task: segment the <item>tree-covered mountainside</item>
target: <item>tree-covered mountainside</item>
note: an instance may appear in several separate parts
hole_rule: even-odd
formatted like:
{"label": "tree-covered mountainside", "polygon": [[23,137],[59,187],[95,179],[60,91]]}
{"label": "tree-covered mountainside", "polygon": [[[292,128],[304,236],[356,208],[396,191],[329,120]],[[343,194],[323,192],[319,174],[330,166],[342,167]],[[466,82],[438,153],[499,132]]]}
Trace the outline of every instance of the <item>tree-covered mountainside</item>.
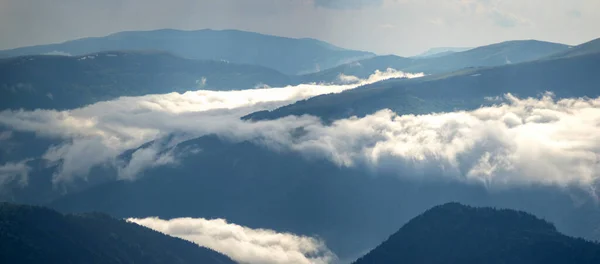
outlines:
{"label": "tree-covered mountainside", "polygon": [[554,93],[558,98],[587,96],[592,97],[600,96],[598,68],[600,70],[600,53],[591,53],[586,55],[552,59],[546,59],[518,64],[486,68],[473,68],[446,74],[431,75],[423,78],[391,80],[381,82],[336,94],[318,96],[270,111],[258,112],[245,117],[252,120],[274,119],[290,115],[299,115],[308,114],[331,120],[353,116],[363,116],[387,108],[401,114],[422,114],[437,112],[474,109],[482,105],[492,103],[484,98],[502,97],[506,92],[523,97],[536,97],[548,91]]}
{"label": "tree-covered mountainside", "polygon": [[343,49],[315,39],[298,39],[273,36],[235,30],[206,30],[187,31],[168,29],[161,30],[122,32],[102,37],[87,38],[69,41],[63,43],[19,48],[10,50],[0,51],[0,57],[31,55],[53,53],[65,53],[77,56],[104,51],[121,50],[160,50],[170,52],[178,56],[191,59],[214,60],[223,60],[235,63],[260,65],[274,69],[287,74],[295,74],[311,72],[336,66],[351,61],[373,56],[373,53]]}
{"label": "tree-covered mountainside", "polygon": [[569,46],[561,44],[531,40],[526,40],[522,41],[510,41],[479,47],[465,51],[452,53],[442,56],[438,56],[422,58],[408,58],[395,56],[391,55],[387,56],[380,56],[350,63],[316,73],[310,74],[303,76],[303,80],[308,81],[334,81],[338,78],[340,74],[351,75],[363,78],[367,77],[376,70],[384,71],[388,68],[414,73],[421,72],[428,74],[437,74],[450,72],[470,67],[487,67],[513,64],[540,59],[556,53],[569,49]]}
{"label": "tree-covered mountainside", "polygon": [[121,263],[211,263],[218,264],[235,263],[226,256],[211,250],[180,239],[171,237],[135,224],[115,219],[101,213],[92,213],[73,215],[64,215],[46,208],[5,203],[0,203],[0,263]]}
{"label": "tree-covered mountainside", "polygon": [[0,110],[21,108],[30,109],[40,108],[49,109],[69,109],[122,96],[138,96],[148,94],[179,92],[202,89],[211,90],[230,90],[251,89],[259,85],[280,86],[289,84],[289,77],[272,69],[259,66],[234,64],[220,61],[206,61],[185,59],[163,52],[117,51],[90,54],[78,57],[39,55],[0,59]]}
{"label": "tree-covered mountainside", "polygon": [[490,263],[533,264],[572,263],[585,264],[600,263],[600,244],[569,237],[559,233],[553,225],[530,214],[511,210],[501,210],[490,208],[476,208],[454,203],[449,203],[431,209],[411,220],[379,246],[355,262],[355,264],[396,263],[416,264],[457,263],[467,264]]}

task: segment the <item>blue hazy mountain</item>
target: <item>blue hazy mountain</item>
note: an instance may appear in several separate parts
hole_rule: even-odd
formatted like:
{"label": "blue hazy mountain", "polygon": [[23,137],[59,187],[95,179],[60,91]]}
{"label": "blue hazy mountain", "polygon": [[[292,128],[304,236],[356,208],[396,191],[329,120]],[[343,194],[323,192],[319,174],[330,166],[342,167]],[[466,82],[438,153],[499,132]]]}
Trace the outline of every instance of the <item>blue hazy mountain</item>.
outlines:
{"label": "blue hazy mountain", "polygon": [[351,75],[363,78],[366,78],[376,70],[384,71],[388,68],[414,73],[421,72],[428,74],[435,74],[451,72],[471,67],[486,67],[513,64],[540,59],[556,53],[569,49],[569,46],[561,44],[531,40],[525,40],[521,41],[509,41],[475,48],[461,52],[456,52],[442,56],[437,56],[421,58],[409,58],[390,55],[371,58],[350,63],[316,73],[306,75],[302,78],[307,81],[335,81],[340,74]]}
{"label": "blue hazy mountain", "polygon": [[227,257],[214,251],[180,239],[171,237],[135,224],[112,218],[107,215],[98,213],[90,213],[74,215],[70,214],[64,215],[52,210],[41,207],[0,203],[0,263],[157,263],[196,263],[219,264],[236,263]]}
{"label": "blue hazy mountain", "polygon": [[318,96],[270,111],[265,111],[252,114],[246,117],[253,120],[274,119],[290,115],[299,115],[308,114],[331,120],[353,116],[365,116],[381,109],[388,108],[400,114],[421,114],[451,111],[458,109],[468,110],[491,103],[484,98],[500,96],[509,93],[522,97],[537,96],[547,91],[553,92],[557,98],[589,96],[594,97],[600,96],[599,84],[600,76],[597,72],[600,67],[600,53],[591,53],[581,56],[572,56],[564,58],[545,59],[524,63],[484,68],[472,68],[450,73],[433,75],[422,78],[408,80],[404,79],[390,80],[381,82],[336,94]]}
{"label": "blue hazy mountain", "polygon": [[550,56],[550,58],[570,57],[575,56],[585,55],[589,54],[600,53],[600,38],[598,38],[580,45],[572,47],[566,50]]}
{"label": "blue hazy mountain", "polygon": [[111,51],[78,56],[61,56],[39,55],[0,59],[0,110],[24,108],[69,109],[122,96],[138,96],[148,94],[160,94],[203,89],[208,90],[231,90],[252,89],[258,85],[281,86],[290,84],[290,77],[272,69],[260,66],[235,64],[221,61],[210,61],[186,59],[161,51]]}
{"label": "blue hazy mountain", "polygon": [[260,65],[274,69],[287,74],[294,74],[311,72],[336,66],[351,61],[373,56],[373,53],[343,49],[325,42],[313,39],[295,39],[234,30],[204,30],[188,31],[169,29],[162,30],[121,32],[106,36],[80,39],[57,44],[43,45],[0,51],[0,57],[44,54],[51,53],[71,54],[77,56],[104,51],[121,50],[158,50],[170,52],[178,56],[191,59],[214,60],[224,60],[232,63]]}
{"label": "blue hazy mountain", "polygon": [[562,234],[550,223],[525,212],[487,208],[478,208],[466,206],[456,203],[450,203],[435,207],[412,219],[384,242],[354,263],[359,264],[394,263],[419,264],[455,263],[470,264],[482,263],[541,264],[555,264],[572,263],[585,264],[600,263],[600,244],[570,237]]}
{"label": "blue hazy mountain", "polygon": [[312,82],[338,82],[340,75],[356,76],[363,79],[367,78],[377,70],[384,71],[389,68],[398,69],[402,69],[410,67],[416,63],[416,59],[407,58],[394,55],[387,55],[383,56],[378,56],[341,65],[331,69],[324,70],[319,72],[303,75],[298,77],[301,82],[309,83]]}

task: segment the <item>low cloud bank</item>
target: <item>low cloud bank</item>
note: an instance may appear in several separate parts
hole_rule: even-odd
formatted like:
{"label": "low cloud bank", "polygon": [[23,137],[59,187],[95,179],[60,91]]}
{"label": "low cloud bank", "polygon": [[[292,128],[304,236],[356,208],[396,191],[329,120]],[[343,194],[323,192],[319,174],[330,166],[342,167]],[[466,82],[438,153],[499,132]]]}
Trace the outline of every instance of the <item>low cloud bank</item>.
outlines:
{"label": "low cloud bank", "polygon": [[[388,76],[395,76],[392,78],[410,78],[408,79],[424,77],[426,75],[423,73],[407,73],[401,72],[391,68],[387,68],[385,71],[376,70],[367,80],[362,80],[356,76],[341,74],[338,77],[338,81],[343,84],[350,84],[357,83],[364,84],[373,83],[381,80],[388,79]],[[361,63],[356,62],[359,64]]]}
{"label": "low cloud bank", "polygon": [[219,132],[228,133],[228,130],[243,126],[239,122],[240,117],[256,111],[273,109],[300,100],[323,94],[337,93],[363,85],[391,78],[401,78],[416,77],[420,75],[409,75],[399,71],[389,70],[385,72],[376,72],[367,79],[344,85],[308,84],[279,88],[232,91],[210,91],[202,90],[183,93],[175,93],[134,97],[123,97],[111,101],[101,102],[77,109],[66,111],[41,110],[27,111],[0,111],[0,124],[13,130],[34,132],[41,137],[64,139],[64,144],[51,147],[42,157],[51,163],[59,165],[59,169],[53,178],[55,183],[71,181],[75,177],[86,177],[91,167],[107,163],[120,167],[121,178],[132,179],[145,168],[138,165],[159,162],[166,164],[171,163],[169,157],[161,156],[154,157],[148,150],[143,154],[137,153],[133,160],[136,164],[122,164],[114,159],[125,150],[137,148],[145,143],[175,132],[185,132],[190,137]]}
{"label": "low cloud bank", "polygon": [[332,263],[338,258],[326,246],[322,241],[314,238],[285,233],[279,233],[273,230],[261,229],[254,229],[230,223],[222,219],[209,220],[200,218],[180,218],[168,220],[164,220],[157,218],[150,218],[140,219],[130,218],[129,221],[169,235],[187,240],[222,253],[240,263],[255,264],[318,264]]}
{"label": "low cloud bank", "polygon": [[[422,115],[398,115],[388,110],[383,110],[363,118],[348,118],[325,126],[318,118],[310,116],[292,117],[257,122],[243,121],[238,118],[256,110],[270,109],[300,99],[320,94],[343,91],[370,81],[366,80],[354,85],[308,85],[264,90],[260,89],[229,92],[196,91],[183,94],[172,94],[122,98],[70,111],[5,111],[0,113],[0,124],[21,131],[34,131],[39,136],[65,138],[67,143],[50,148],[43,158],[61,166],[54,178],[56,182],[68,182],[75,177],[84,177],[92,166],[109,163],[118,168],[120,178],[134,180],[147,168],[176,163],[176,153],[168,152],[164,145],[157,144],[137,150],[127,162],[116,159],[125,150],[137,148],[147,142],[175,133],[186,136],[169,142],[171,146],[183,140],[208,134],[215,134],[233,141],[251,140],[279,150],[299,151],[309,156],[327,158],[341,166],[362,167],[377,172],[391,172],[404,177],[444,178],[468,182],[478,182],[490,187],[537,184],[565,186],[575,185],[587,188],[594,194],[600,177],[600,98],[575,98],[556,101],[550,94],[537,98],[520,99],[510,95],[494,99],[495,105],[474,110]],[[390,71],[379,76],[388,76],[401,73]]]}
{"label": "low cloud bank", "polygon": [[317,122],[304,126],[305,134],[298,138],[287,138],[276,143],[297,151],[309,153],[319,153],[343,166],[363,165],[375,170],[394,171],[408,177],[441,176],[464,181],[477,181],[489,186],[536,184],[558,185],[562,186],[577,185],[593,188],[600,181],[600,99],[568,99],[555,101],[549,94],[540,99],[520,99],[507,94],[505,103],[475,110],[425,115],[398,115],[386,109],[362,118],[354,118],[339,120],[327,127]]}

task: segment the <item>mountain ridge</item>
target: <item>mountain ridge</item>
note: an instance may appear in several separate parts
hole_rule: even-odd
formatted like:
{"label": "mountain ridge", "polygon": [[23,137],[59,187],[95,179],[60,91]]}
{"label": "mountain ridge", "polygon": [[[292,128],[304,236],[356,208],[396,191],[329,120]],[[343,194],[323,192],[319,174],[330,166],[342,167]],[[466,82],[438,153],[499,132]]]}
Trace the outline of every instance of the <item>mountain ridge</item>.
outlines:
{"label": "mountain ridge", "polygon": [[238,30],[187,30],[161,29],[159,30],[118,32],[106,36],[77,39],[53,44],[32,46],[0,51],[0,57],[40,54],[59,52],[75,55],[80,55],[103,51],[133,49],[137,50],[156,49],[170,51],[179,56],[191,59],[214,60],[226,60],[234,63],[259,65],[274,69],[287,74],[295,74],[333,67],[348,61],[374,56],[374,53],[344,49],[322,41],[308,38],[289,38]]}
{"label": "mountain ridge", "polygon": [[166,51],[105,51],[76,56],[46,55],[29,55],[0,59],[0,101],[1,109],[70,109],[123,96],[135,96],[196,90],[226,90],[251,89],[262,84],[276,87],[290,84],[290,77],[275,70],[261,66],[229,63],[224,61],[198,60],[184,59]]}
{"label": "mountain ridge", "polygon": [[549,59],[556,58],[564,58],[576,56],[588,55],[596,53],[600,53],[600,38],[598,38],[576,46],[574,46],[567,50],[553,55],[549,56]]}
{"label": "mountain ridge", "polygon": [[360,78],[366,78],[376,70],[385,71],[388,67],[397,70],[414,73],[424,72],[426,74],[434,74],[447,73],[460,70],[471,67],[489,67],[520,63],[537,60],[567,49],[569,46],[563,44],[533,40],[512,40],[473,48],[465,51],[452,53],[437,57],[436,56],[420,58],[410,57],[404,57],[392,55],[378,56],[357,61],[339,66],[316,73],[304,75],[303,79],[309,81],[322,80],[335,81],[340,74],[356,76]]}
{"label": "mountain ridge", "polygon": [[171,237],[133,223],[115,219],[105,214],[99,213],[69,214],[64,215],[45,207],[0,203],[0,262],[5,263],[216,263],[225,264],[234,262],[226,256],[211,250],[177,238]]}
{"label": "mountain ridge", "polygon": [[587,96],[591,97],[600,96],[596,86],[600,79],[596,71],[600,64],[600,52],[581,56],[547,59],[546,58],[534,61],[493,67],[469,68],[453,72],[438,74],[412,79],[394,79],[376,83],[337,94],[323,95],[301,101],[270,111],[266,111],[249,114],[243,119],[261,120],[278,118],[291,115],[300,116],[306,114],[317,116],[327,121],[350,117],[355,115],[361,117],[386,107],[399,114],[422,114],[452,111],[457,107],[463,110],[473,109],[490,103],[485,97],[503,96],[507,93],[523,97],[535,97],[548,91],[553,93],[558,98]]}

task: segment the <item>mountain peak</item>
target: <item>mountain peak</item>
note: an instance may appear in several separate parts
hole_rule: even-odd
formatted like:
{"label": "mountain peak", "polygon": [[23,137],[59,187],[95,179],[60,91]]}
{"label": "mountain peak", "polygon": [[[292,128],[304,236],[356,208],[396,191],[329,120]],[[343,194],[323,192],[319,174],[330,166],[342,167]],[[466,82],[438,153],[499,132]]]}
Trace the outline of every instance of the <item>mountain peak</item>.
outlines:
{"label": "mountain peak", "polygon": [[457,203],[447,203],[430,209],[410,221],[386,241],[363,257],[356,261],[357,264],[376,263],[514,263],[600,263],[600,244],[573,238],[560,234],[552,224],[525,212],[503,209],[471,207]]}
{"label": "mountain peak", "polygon": [[[452,202],[433,207],[421,215],[421,220],[433,221],[437,221],[441,215],[447,219],[451,218],[456,221],[472,221],[474,218],[484,220],[489,224],[493,224],[503,228],[518,229],[528,226],[530,232],[534,229],[540,232],[557,232],[556,228],[550,223],[531,214],[520,211],[505,209],[499,209],[487,207],[479,208],[461,204],[456,202]],[[494,217],[502,217],[504,220],[516,223],[520,223],[523,225],[510,226],[512,225],[505,226],[506,223],[502,222],[494,222]]]}

